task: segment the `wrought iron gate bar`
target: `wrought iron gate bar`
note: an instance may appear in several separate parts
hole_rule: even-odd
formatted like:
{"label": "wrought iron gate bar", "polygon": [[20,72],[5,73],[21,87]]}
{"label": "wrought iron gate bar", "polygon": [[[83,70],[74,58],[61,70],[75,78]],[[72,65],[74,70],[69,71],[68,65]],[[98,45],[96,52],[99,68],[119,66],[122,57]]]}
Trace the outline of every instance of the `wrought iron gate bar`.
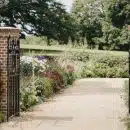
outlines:
{"label": "wrought iron gate bar", "polygon": [[19,97],[20,91],[19,93],[20,86],[19,82],[20,70],[20,50],[19,39],[12,39],[10,36],[8,39],[8,60],[7,62],[8,66],[8,70],[7,68],[8,72],[8,118],[12,117],[13,116],[18,116],[20,111],[19,102]]}

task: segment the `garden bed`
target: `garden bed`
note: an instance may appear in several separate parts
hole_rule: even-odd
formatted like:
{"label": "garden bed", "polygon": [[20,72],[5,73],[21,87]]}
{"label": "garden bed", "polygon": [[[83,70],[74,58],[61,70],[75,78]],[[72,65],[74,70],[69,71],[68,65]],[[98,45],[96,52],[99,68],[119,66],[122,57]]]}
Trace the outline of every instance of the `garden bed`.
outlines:
{"label": "garden bed", "polygon": [[35,105],[39,103],[43,103],[46,98],[48,98],[54,94],[58,92],[62,89],[66,88],[67,86],[72,84],[74,79],[74,74],[73,76],[74,71],[71,66],[72,65],[67,64],[64,66],[60,66],[60,65],[53,57],[43,56],[37,56],[33,57],[29,56],[24,56],[22,57],[21,58],[21,74],[20,78],[21,82],[21,103],[20,101],[21,110],[24,111],[31,107],[31,106]]}
{"label": "garden bed", "polygon": [[39,103],[43,103],[46,98],[48,98],[54,94],[67,87],[67,86],[72,84],[75,79],[90,78],[128,78],[129,73],[128,72],[128,57],[124,55],[103,54],[93,54],[85,52],[65,52],[58,56],[54,57],[48,56],[22,56],[21,59],[21,110],[25,110],[31,106],[36,104]]}

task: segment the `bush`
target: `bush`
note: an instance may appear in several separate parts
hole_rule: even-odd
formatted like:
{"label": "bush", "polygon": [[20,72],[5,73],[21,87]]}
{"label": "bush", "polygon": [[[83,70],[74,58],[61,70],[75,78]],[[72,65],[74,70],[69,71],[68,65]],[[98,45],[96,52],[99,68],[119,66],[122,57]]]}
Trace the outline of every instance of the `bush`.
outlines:
{"label": "bush", "polygon": [[80,52],[76,53],[78,52],[72,52],[74,53],[69,53],[68,58],[73,61],[80,61],[85,62],[89,60],[89,53],[84,52]]}
{"label": "bush", "polygon": [[22,112],[24,109],[24,111],[28,109],[30,107],[37,104],[38,102],[38,98],[36,94],[37,94],[35,84],[36,80],[35,83],[32,79],[32,76],[31,78],[29,77],[24,77],[23,81],[21,83],[20,99],[20,105]]}
{"label": "bush", "polygon": [[67,85],[72,85],[74,80],[76,79],[74,72],[75,70],[74,71],[74,66],[70,65],[67,65],[65,75],[66,73],[67,79]]}
{"label": "bush", "polygon": [[82,78],[90,77],[93,78],[98,78],[96,77],[105,78],[128,78],[128,71],[127,67],[121,68],[123,67],[116,67],[118,66],[112,67],[108,66],[102,63],[94,63],[96,64],[92,64],[91,66],[84,66],[83,71],[82,69],[81,74]]}
{"label": "bush", "polygon": [[64,81],[62,76],[59,72],[58,67],[57,69],[55,68],[51,69],[50,69],[45,72],[44,72],[43,76],[48,78],[52,80],[53,88],[55,93],[56,92],[58,91],[62,88],[64,88]]}
{"label": "bush", "polygon": [[127,79],[124,84],[124,94],[123,98],[127,107],[129,106],[128,102],[129,98],[129,81]]}
{"label": "bush", "polygon": [[46,59],[46,58],[42,56],[39,56],[34,58],[32,57],[22,57],[21,60],[21,97],[20,106],[21,104],[21,110],[26,110],[30,107],[38,103],[40,103],[44,101],[44,98],[49,98],[54,92],[58,92],[60,90],[64,88],[68,85],[72,84],[74,77],[73,73],[74,69],[73,66],[68,65],[66,68],[62,68],[57,62],[57,61],[52,58],[50,58]]}
{"label": "bush", "polygon": [[20,63],[21,67],[20,65],[21,69],[21,75],[24,76],[31,76],[33,73],[38,74],[40,72],[42,72],[46,70],[47,66],[47,59],[44,57],[43,56],[39,57],[24,56],[22,56],[21,59]]}
{"label": "bush", "polygon": [[52,94],[53,96],[53,87],[52,80],[48,78],[44,77],[35,77],[34,83],[33,81],[32,83],[33,79],[32,77],[28,78],[30,77],[24,77],[24,81],[22,81],[21,90],[21,97],[20,95],[21,99],[20,103],[21,107],[21,110],[24,111],[31,107],[32,106],[38,104],[36,103],[40,103],[44,101],[44,98],[49,98]]}
{"label": "bush", "polygon": [[72,85],[73,82],[76,78],[76,76],[74,72],[75,72],[75,68],[74,63],[72,65],[71,61],[72,62],[71,60],[73,59],[69,60],[71,59],[68,59],[68,54],[67,57],[64,55],[63,56],[56,58],[55,61],[61,69],[57,69],[58,73],[60,73],[62,75],[64,83],[64,87],[66,87],[68,85]]}
{"label": "bush", "polygon": [[29,76],[32,75],[33,69],[32,60],[34,59],[31,57],[23,57],[25,56],[21,57],[20,65],[21,71],[21,75],[25,76]]}
{"label": "bush", "polygon": [[4,114],[0,112],[0,122],[1,124],[4,120]]}
{"label": "bush", "polygon": [[84,65],[81,71],[81,78],[91,77],[96,78],[96,77],[105,78],[105,77],[110,78],[128,78],[128,72],[129,74],[128,69],[129,71],[128,66],[128,57],[121,56],[117,56],[113,57],[110,55],[104,55],[100,57],[96,56],[92,57],[92,55],[90,59],[88,62],[84,63]]}
{"label": "bush", "polygon": [[[79,78],[85,78],[89,77],[98,78],[96,77],[103,78],[107,77],[110,78],[127,78],[128,76],[128,66],[129,64],[128,59],[128,55],[122,54],[124,53],[110,52],[104,51],[99,53],[99,51],[97,52],[91,51],[90,53],[86,52],[72,52],[70,53],[68,52],[62,55],[59,59],[61,66],[64,62],[65,65],[63,66],[67,66],[69,64],[67,63],[72,63],[74,67],[79,69],[75,69],[74,74]],[[79,64],[76,63],[78,62]]]}
{"label": "bush", "polygon": [[40,77],[36,82],[35,84],[37,93],[37,97],[38,96],[42,99],[44,98],[42,97],[48,98],[53,95],[53,91],[52,80],[46,77]]}
{"label": "bush", "polygon": [[[125,80],[124,85],[124,93],[123,98],[125,102],[125,104],[128,108],[129,106],[129,80]],[[130,119],[129,112],[123,120],[124,124],[127,126],[127,130],[130,130]]]}
{"label": "bush", "polygon": [[[105,55],[101,55],[100,57],[96,57],[94,60],[94,62],[98,63],[102,63],[110,67],[115,67],[115,66],[119,67],[123,65],[124,66],[128,64],[128,57],[124,56],[119,56]],[[93,58],[92,59],[93,61]]]}

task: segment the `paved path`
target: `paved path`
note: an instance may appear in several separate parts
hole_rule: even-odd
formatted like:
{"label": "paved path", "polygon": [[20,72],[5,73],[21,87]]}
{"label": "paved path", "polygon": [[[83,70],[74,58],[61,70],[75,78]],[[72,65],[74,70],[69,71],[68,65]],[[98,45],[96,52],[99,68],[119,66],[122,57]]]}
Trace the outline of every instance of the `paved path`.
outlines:
{"label": "paved path", "polygon": [[55,97],[50,101],[34,108],[34,110],[24,114],[23,113],[21,118],[15,118],[9,122],[5,123],[0,126],[0,130],[126,130],[124,125],[123,124],[119,119],[123,117],[126,110],[124,106],[123,100],[120,97],[122,93],[122,89],[123,85],[122,84],[124,83],[123,79],[84,79],[75,82],[73,87],[66,90],[61,94],[60,94]]}

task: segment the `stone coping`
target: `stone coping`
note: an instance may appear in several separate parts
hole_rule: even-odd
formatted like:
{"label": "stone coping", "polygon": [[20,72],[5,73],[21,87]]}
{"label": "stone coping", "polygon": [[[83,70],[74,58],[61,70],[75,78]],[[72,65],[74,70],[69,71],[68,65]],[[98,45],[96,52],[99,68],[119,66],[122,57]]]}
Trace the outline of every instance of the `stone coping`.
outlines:
{"label": "stone coping", "polygon": [[10,30],[15,31],[21,32],[21,29],[16,28],[12,27],[0,27],[0,31],[12,31]]}

